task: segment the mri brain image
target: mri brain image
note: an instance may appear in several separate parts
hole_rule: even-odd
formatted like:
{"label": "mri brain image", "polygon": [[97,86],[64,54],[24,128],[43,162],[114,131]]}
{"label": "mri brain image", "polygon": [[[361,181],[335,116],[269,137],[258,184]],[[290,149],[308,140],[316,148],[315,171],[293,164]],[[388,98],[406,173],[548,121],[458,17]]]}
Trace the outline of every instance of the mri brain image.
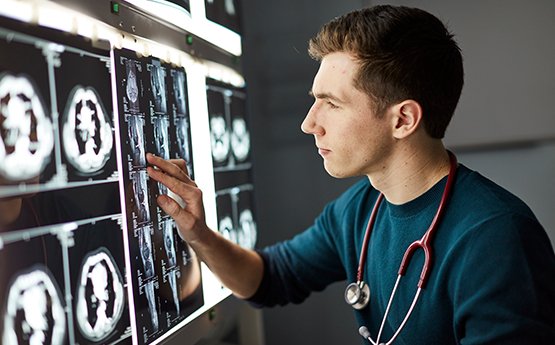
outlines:
{"label": "mri brain image", "polygon": [[110,157],[113,145],[113,140],[112,129],[108,115],[104,109],[95,90],[91,88],[85,88],[78,86],[73,90],[64,115],[63,134],[63,145],[66,156],[73,167],[84,174],[93,174],[101,169]]}
{"label": "mri brain image", "polygon": [[126,81],[126,94],[129,104],[129,111],[134,112],[139,112],[139,91],[137,81],[137,72],[135,62],[131,60],[126,60],[125,64],[126,66],[126,72],[127,76]]}
{"label": "mri brain image", "polygon": [[241,118],[235,118],[232,123],[231,144],[233,153],[238,162],[244,161],[248,156],[250,149],[250,135],[247,128],[245,120]]}
{"label": "mri brain image", "polygon": [[251,210],[245,209],[240,213],[239,218],[239,224],[237,238],[238,236],[238,244],[244,247],[249,248],[254,248],[256,241],[257,235],[257,231],[256,224],[253,217]]}
{"label": "mri brain image", "polygon": [[88,254],[84,261],[77,287],[76,300],[76,319],[80,332],[88,339],[96,342],[100,341],[110,334],[115,328],[124,310],[125,297],[125,293],[121,275],[113,259],[107,250],[101,248],[94,252]]}
{"label": "mri brain image", "polygon": [[170,154],[169,153],[169,136],[168,131],[169,123],[168,119],[164,116],[154,117],[154,135],[156,150],[156,154],[161,157],[165,159],[169,159]]}
{"label": "mri brain image", "polygon": [[144,144],[144,134],[143,130],[144,122],[143,118],[137,115],[130,115],[128,119],[128,129],[129,145],[131,150],[132,160],[133,166],[138,167],[142,167],[146,166],[146,160]]}
{"label": "mri brain image", "polygon": [[66,324],[66,318],[59,290],[49,271],[44,266],[36,266],[31,270],[17,276],[14,280],[9,289],[3,321],[4,331],[2,338],[2,344],[58,345],[64,343]]}
{"label": "mri brain image", "polygon": [[210,119],[210,135],[211,139],[212,151],[213,158],[215,162],[220,163],[225,162],[230,152],[231,148],[231,141],[229,132],[228,132],[225,119],[221,116],[215,116]]}
{"label": "mri brain image", "polygon": [[166,90],[165,79],[165,70],[161,66],[160,61],[153,61],[150,72],[150,77],[152,93],[153,99],[154,99],[155,111],[165,113],[167,113]]}
{"label": "mri brain image", "polygon": [[172,70],[173,78],[174,76],[173,83],[174,95],[175,99],[175,103],[177,107],[177,113],[180,115],[186,115],[187,111],[186,110],[186,100],[185,85],[186,81],[184,72],[180,70]]}
{"label": "mri brain image", "polygon": [[150,221],[149,203],[149,199],[147,185],[147,177],[145,171],[139,171],[132,174],[135,206],[135,212],[137,219],[137,223],[142,223]]}
{"label": "mri brain image", "polygon": [[233,222],[231,217],[227,216],[225,216],[220,220],[219,225],[219,230],[225,238],[235,243],[238,243],[237,233],[235,229],[233,227]]}
{"label": "mri brain image", "polygon": [[156,275],[154,267],[154,260],[152,252],[152,241],[149,227],[145,227],[139,230],[139,249],[141,258],[143,265],[143,271],[145,283],[144,288],[148,303],[148,307],[153,329],[156,331],[159,329],[158,313],[156,305],[154,286],[154,279]]}
{"label": "mri brain image", "polygon": [[46,114],[45,108],[31,80],[21,75],[2,74],[0,78],[0,174],[9,180],[20,181],[30,179],[39,175],[48,163],[54,146],[53,126]]}
{"label": "mri brain image", "polygon": [[164,247],[168,258],[169,270],[168,274],[170,285],[172,292],[173,298],[177,313],[179,314],[180,310],[177,281],[177,274],[178,270],[177,265],[177,261],[175,245],[173,229],[173,225],[171,221],[167,221],[163,223],[163,229]]}
{"label": "mri brain image", "polygon": [[190,161],[189,140],[189,135],[188,131],[189,129],[189,124],[186,117],[177,117],[176,122],[176,135],[179,153],[180,157],[184,159],[188,162]]}

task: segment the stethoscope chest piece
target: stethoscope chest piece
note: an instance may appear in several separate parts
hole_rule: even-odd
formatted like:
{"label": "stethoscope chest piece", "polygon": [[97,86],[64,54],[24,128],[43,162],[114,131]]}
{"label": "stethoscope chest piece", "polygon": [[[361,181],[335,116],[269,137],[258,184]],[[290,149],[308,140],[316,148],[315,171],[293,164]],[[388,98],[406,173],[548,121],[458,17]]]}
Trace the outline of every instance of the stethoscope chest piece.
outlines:
{"label": "stethoscope chest piece", "polygon": [[355,309],[360,310],[364,308],[368,305],[370,297],[370,290],[368,285],[362,281],[357,282],[349,284],[345,291],[345,301]]}

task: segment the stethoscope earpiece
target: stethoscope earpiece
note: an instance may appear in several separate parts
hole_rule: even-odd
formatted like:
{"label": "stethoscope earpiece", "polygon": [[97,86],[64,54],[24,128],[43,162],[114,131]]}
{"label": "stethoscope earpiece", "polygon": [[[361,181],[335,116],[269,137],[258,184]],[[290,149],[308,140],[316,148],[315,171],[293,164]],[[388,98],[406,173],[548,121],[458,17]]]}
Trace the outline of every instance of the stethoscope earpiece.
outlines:
{"label": "stethoscope earpiece", "polygon": [[370,298],[370,290],[368,285],[362,281],[354,283],[348,285],[345,291],[345,301],[355,309],[360,310],[364,308],[368,305]]}

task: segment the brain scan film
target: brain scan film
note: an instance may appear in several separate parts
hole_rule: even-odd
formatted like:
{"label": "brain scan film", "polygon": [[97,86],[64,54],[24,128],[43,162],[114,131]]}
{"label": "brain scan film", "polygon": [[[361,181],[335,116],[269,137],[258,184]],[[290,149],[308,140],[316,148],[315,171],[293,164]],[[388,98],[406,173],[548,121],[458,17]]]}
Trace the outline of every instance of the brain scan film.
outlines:
{"label": "brain scan film", "polygon": [[173,80],[173,86],[175,102],[177,110],[177,114],[182,115],[187,115],[187,109],[186,105],[187,99],[185,87],[186,83],[185,73],[181,70],[172,70],[174,79]]}
{"label": "brain scan film", "polygon": [[150,221],[149,196],[147,185],[147,176],[145,171],[136,172],[132,175],[133,183],[133,193],[135,204],[135,210],[136,218],[138,223],[142,223]]}
{"label": "brain scan film", "polygon": [[169,220],[163,223],[163,230],[164,246],[170,267],[169,268],[169,280],[173,298],[177,313],[179,314],[180,310],[177,281],[177,263],[176,250],[173,229],[173,223]]}
{"label": "brain scan film", "polygon": [[29,179],[38,176],[49,161],[54,144],[53,126],[46,113],[45,108],[31,80],[23,75],[17,76],[3,73],[0,77],[0,174],[9,180],[20,181]]}
{"label": "brain scan film", "polygon": [[100,101],[95,90],[91,88],[85,88],[78,86],[73,90],[64,115],[63,134],[63,143],[64,151],[70,163],[79,171],[84,174],[93,174],[101,169],[110,157],[111,152],[113,145],[112,129],[108,115]]}
{"label": "brain scan film", "polygon": [[137,73],[135,62],[131,60],[126,60],[125,63],[127,76],[126,81],[126,89],[125,89],[128,102],[129,102],[129,111],[136,113],[140,112],[139,103],[139,93]]}
{"label": "brain scan film", "polygon": [[165,69],[161,66],[160,61],[154,60],[152,63],[150,71],[150,78],[152,94],[154,101],[154,108],[156,112],[167,113],[166,89],[165,78]]}
{"label": "brain scan film", "polygon": [[187,118],[183,117],[177,117],[176,122],[176,135],[178,146],[179,154],[181,158],[185,159],[186,162],[190,162],[189,138],[189,124]]}
{"label": "brain scan film", "polygon": [[245,209],[240,213],[239,218],[239,224],[237,238],[238,236],[238,243],[242,246],[246,248],[254,248],[256,241],[257,233],[256,224],[253,217],[251,210]]}
{"label": "brain scan film", "polygon": [[157,331],[159,327],[158,312],[155,299],[154,282],[156,275],[154,267],[154,259],[152,253],[152,241],[149,227],[145,227],[139,230],[139,247],[141,258],[143,265],[144,280],[146,281],[144,288],[146,296],[153,329]]}
{"label": "brain scan film", "polygon": [[220,116],[215,116],[210,119],[210,133],[212,149],[212,153],[214,161],[219,163],[224,162],[227,158],[230,152],[231,146],[230,135],[227,129],[226,122],[224,118]]}
{"label": "brain scan film", "polygon": [[41,266],[35,266],[33,269],[16,277],[9,289],[4,317],[4,332],[2,338],[2,344],[20,344],[19,340],[24,339],[29,345],[58,345],[64,342],[66,326],[66,318],[59,290],[48,270]]}
{"label": "brain scan film", "polygon": [[79,329],[84,336],[88,339],[96,342],[100,341],[110,334],[115,328],[121,316],[124,309],[125,297],[125,293],[121,275],[112,257],[105,249],[102,248],[89,254],[85,259],[80,276],[76,296],[76,318]]}
{"label": "brain scan film", "polygon": [[156,150],[156,154],[161,157],[165,159],[169,159],[170,154],[169,149],[169,136],[168,132],[169,122],[166,116],[161,116],[153,118],[154,126],[154,138]]}
{"label": "brain scan film", "polygon": [[227,239],[235,243],[237,243],[238,242],[236,230],[233,227],[233,222],[231,217],[227,216],[221,219],[219,223],[219,229],[223,236]]}
{"label": "brain scan film", "polygon": [[232,123],[231,144],[233,153],[238,162],[242,162],[247,158],[250,151],[250,135],[247,129],[246,123],[243,118],[235,118]]}
{"label": "brain scan film", "polygon": [[138,115],[130,115],[128,118],[128,131],[129,143],[132,154],[132,162],[133,166],[138,167],[146,167],[146,160],[144,142],[144,136],[143,132],[144,124],[144,119]]}

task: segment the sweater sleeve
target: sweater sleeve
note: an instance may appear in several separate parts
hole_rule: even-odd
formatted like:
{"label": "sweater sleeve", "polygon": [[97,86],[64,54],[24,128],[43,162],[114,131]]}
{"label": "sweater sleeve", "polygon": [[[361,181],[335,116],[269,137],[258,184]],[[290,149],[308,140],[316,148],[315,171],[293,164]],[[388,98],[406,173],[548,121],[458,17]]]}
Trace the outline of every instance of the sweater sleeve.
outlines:
{"label": "sweater sleeve", "polygon": [[320,291],[333,282],[345,279],[345,274],[336,245],[334,233],[337,229],[336,206],[333,202],[325,208],[323,212],[316,220],[314,225],[292,239],[265,248],[259,252],[264,261],[264,275],[260,286],[254,296],[249,299],[252,304],[259,307],[266,306],[284,305],[288,303],[300,303],[306,299],[312,291]]}
{"label": "sweater sleeve", "polygon": [[546,233],[535,219],[513,214],[489,220],[475,229],[464,244],[463,254],[460,260],[460,275],[453,275],[455,319],[455,331],[459,344],[470,345],[555,344],[555,256]]}

